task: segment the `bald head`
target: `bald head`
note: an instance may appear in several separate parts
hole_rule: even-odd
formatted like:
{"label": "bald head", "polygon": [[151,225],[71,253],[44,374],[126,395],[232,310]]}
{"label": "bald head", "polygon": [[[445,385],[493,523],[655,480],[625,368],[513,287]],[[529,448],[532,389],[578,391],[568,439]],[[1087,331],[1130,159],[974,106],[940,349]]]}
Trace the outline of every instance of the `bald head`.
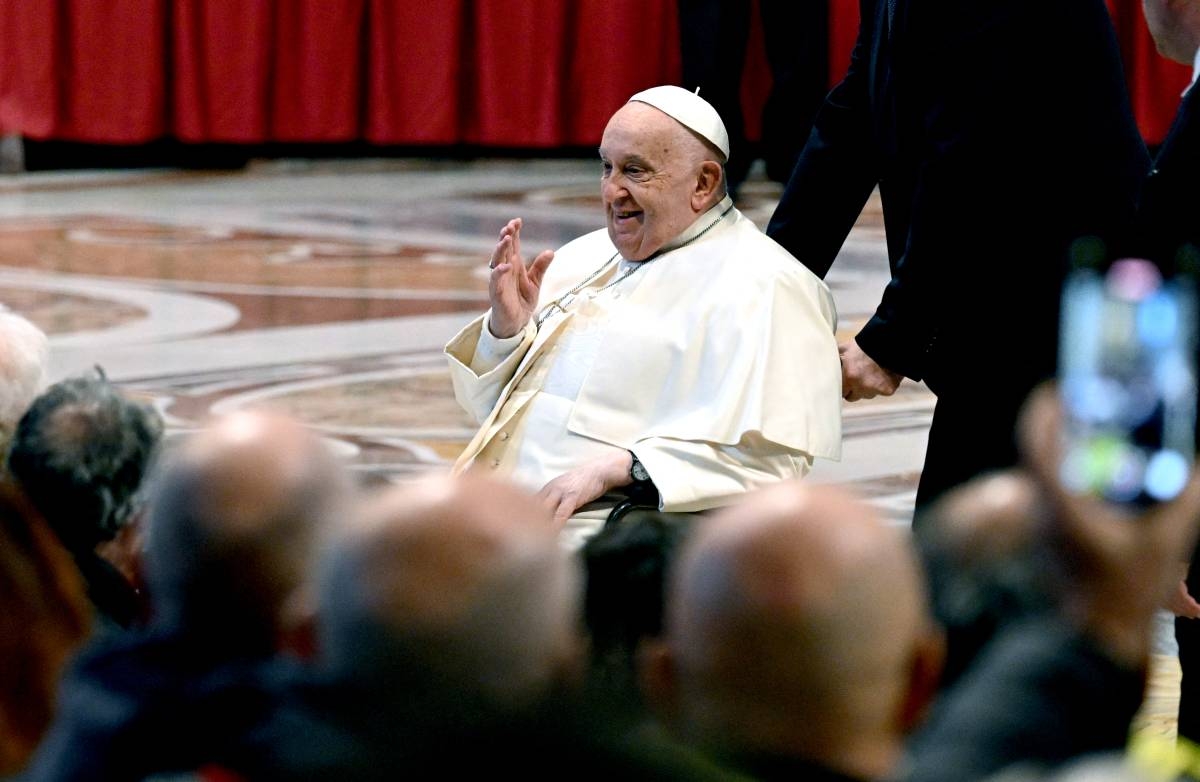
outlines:
{"label": "bald head", "polygon": [[[679,720],[691,737],[729,751],[796,755],[837,764],[847,741],[897,738],[915,650],[927,628],[921,575],[905,535],[885,525],[873,510],[839,489],[789,482],[750,496],[744,503],[725,510],[702,529],[679,561],[668,606],[668,641],[677,672]],[[844,754],[867,758],[871,752],[861,747]]]}
{"label": "bald head", "polygon": [[472,476],[431,478],[388,490],[369,501],[357,522],[330,551],[323,569],[320,599],[321,646],[334,670],[345,675],[374,676],[392,681],[399,675],[414,698],[423,686],[433,689],[424,696],[453,701],[479,699],[491,705],[520,705],[545,692],[577,654],[578,576],[540,502],[508,485]]}
{"label": "bald head", "polygon": [[269,630],[277,626],[283,605],[308,576],[318,536],[338,517],[346,491],[345,475],[325,444],[296,421],[268,413],[240,412],[221,418],[174,453],[161,472],[151,506],[147,537],[147,572],[157,606],[171,619],[194,621],[214,614],[258,624]]}
{"label": "bald head", "polygon": [[1068,587],[1064,570],[1047,533],[1053,529],[1044,499],[1032,476],[1013,470],[979,477],[947,493],[923,513],[915,535],[930,576],[933,610],[938,621],[949,630],[947,664],[943,674],[943,687],[950,687],[967,669],[1005,624],[1051,608]]}

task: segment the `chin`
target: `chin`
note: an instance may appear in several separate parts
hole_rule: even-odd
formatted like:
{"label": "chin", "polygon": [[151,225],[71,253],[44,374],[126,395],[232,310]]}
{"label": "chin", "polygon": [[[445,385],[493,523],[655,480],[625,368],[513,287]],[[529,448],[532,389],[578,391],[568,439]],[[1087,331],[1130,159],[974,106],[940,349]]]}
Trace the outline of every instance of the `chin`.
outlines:
{"label": "chin", "polygon": [[[617,249],[622,258],[629,260],[640,260],[639,255],[639,244],[619,239],[613,239],[613,244]],[[610,239],[614,238],[610,234]]]}

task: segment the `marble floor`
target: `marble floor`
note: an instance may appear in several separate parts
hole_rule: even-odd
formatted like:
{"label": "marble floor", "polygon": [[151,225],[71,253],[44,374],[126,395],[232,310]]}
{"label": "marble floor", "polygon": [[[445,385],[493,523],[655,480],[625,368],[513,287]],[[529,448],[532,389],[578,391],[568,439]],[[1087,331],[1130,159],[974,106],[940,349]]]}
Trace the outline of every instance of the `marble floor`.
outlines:
{"label": "marble floor", "polygon": [[[512,216],[524,216],[526,248],[553,247],[599,225],[598,164],[590,160],[496,161],[470,163],[417,161],[271,162],[234,174],[192,174],[172,171],[39,174],[0,177],[0,301],[34,320],[51,335],[53,376],[58,379],[101,364],[109,377],[132,390],[154,398],[176,434],[194,428],[209,414],[270,403],[323,430],[359,473],[385,480],[442,465],[459,451],[473,429],[452,398],[440,350],[447,338],[486,305],[485,259],[499,229]],[[853,484],[899,523],[908,521],[933,401],[921,386],[908,385],[892,399],[846,406],[846,453],[842,462],[817,464],[816,479]],[[887,277],[878,207],[868,208],[830,277],[845,334],[851,333],[870,314]],[[743,189],[744,211],[764,226],[778,197],[778,185],[754,180]]]}
{"label": "marble floor", "polygon": [[[442,469],[469,439],[474,427],[453,400],[440,348],[474,314],[486,308],[486,258],[500,227],[512,216],[524,217],[526,249],[552,248],[601,224],[596,160],[362,161],[257,163],[239,173],[190,173],[175,171],[43,173],[0,176],[0,303],[29,317],[50,334],[54,380],[100,365],[113,381],[156,402],[174,436],[195,429],[211,414],[267,404],[290,413],[323,432],[364,481],[393,481],[428,469]],[[908,524],[934,399],[924,387],[907,382],[893,398],[845,405],[845,455],[840,463],[817,463],[812,479],[850,485],[898,524]],[[850,336],[869,317],[888,277],[879,203],[871,201],[827,279],[838,301],[840,336]],[[779,187],[757,176],[744,186],[739,207],[763,227],[778,199]],[[1148,702],[1147,724],[1171,731],[1171,666],[1163,661],[1160,694]]]}

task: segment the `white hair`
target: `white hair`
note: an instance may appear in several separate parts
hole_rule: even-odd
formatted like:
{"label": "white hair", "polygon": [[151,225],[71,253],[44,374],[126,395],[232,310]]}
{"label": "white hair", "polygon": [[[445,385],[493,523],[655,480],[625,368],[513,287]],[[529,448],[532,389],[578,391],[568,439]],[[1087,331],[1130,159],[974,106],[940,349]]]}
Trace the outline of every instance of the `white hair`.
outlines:
{"label": "white hair", "polygon": [[45,385],[48,356],[47,337],[39,328],[25,318],[13,312],[0,308],[0,440],[8,440],[21,417]]}

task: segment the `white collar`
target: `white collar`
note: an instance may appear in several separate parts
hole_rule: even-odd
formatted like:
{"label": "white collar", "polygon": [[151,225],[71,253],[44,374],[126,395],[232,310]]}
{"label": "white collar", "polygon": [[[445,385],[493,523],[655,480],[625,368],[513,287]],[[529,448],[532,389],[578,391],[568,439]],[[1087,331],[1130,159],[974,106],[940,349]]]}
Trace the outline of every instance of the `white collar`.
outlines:
{"label": "white collar", "polygon": [[697,217],[691,225],[648,257],[642,261],[632,261],[622,258],[622,264],[631,263],[643,263],[695,241],[702,235],[714,228],[734,210],[732,198],[727,194],[723,199],[704,213]]}

